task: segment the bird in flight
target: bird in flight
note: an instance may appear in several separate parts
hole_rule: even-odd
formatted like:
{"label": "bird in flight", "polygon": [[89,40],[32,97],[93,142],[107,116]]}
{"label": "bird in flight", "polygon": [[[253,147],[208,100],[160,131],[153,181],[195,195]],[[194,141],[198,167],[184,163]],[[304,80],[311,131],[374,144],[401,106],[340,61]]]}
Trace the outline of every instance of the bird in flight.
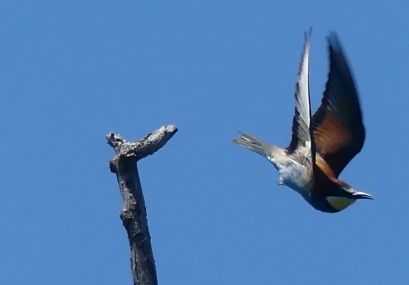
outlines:
{"label": "bird in flight", "polygon": [[286,185],[300,194],[311,205],[319,211],[333,213],[338,212],[348,207],[358,199],[373,199],[372,195],[362,192],[358,192],[348,184],[337,178],[344,168],[362,148],[365,140],[365,129],[362,119],[362,114],[357,89],[337,34],[333,32],[327,37],[329,57],[329,73],[321,105],[315,114],[311,116],[309,84],[309,58],[311,30],[305,34],[305,43],[296,86],[295,99],[295,114],[293,118],[292,133],[292,138],[289,146],[285,149],[266,143],[248,134],[240,133],[240,137],[233,139],[233,143],[253,151],[269,160],[279,172],[279,185]]}

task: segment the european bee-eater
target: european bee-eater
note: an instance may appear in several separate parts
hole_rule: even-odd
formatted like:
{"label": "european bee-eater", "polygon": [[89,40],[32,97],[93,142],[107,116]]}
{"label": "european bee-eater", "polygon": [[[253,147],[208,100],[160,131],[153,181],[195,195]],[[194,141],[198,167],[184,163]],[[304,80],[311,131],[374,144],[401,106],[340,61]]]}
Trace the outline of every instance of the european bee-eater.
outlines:
{"label": "european bee-eater", "polygon": [[358,94],[352,75],[339,40],[336,33],[332,32],[327,38],[329,54],[329,73],[321,105],[315,114],[311,116],[309,84],[309,57],[311,30],[305,36],[304,48],[296,85],[295,100],[295,112],[292,129],[292,138],[289,146],[285,149],[266,143],[254,137],[244,133],[232,142],[255,152],[267,158],[279,172],[279,185],[286,185],[293,189],[303,196],[306,201],[318,210],[331,213],[338,212],[346,208],[358,199],[373,199],[372,195],[362,192],[358,192],[346,183],[338,179],[339,175],[352,158],[361,151],[365,138],[365,128],[362,121],[362,116]]}

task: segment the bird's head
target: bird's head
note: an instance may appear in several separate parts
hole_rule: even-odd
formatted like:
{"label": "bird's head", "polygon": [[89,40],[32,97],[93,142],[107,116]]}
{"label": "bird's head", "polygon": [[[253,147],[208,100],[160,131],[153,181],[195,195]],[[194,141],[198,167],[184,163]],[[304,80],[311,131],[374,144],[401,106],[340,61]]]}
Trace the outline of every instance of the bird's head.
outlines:
{"label": "bird's head", "polygon": [[374,199],[373,196],[367,193],[363,192],[356,191],[356,190],[346,183],[344,181],[340,186],[340,187],[345,193],[347,197],[355,199],[369,199],[373,200]]}
{"label": "bird's head", "polygon": [[367,193],[363,192],[356,191],[356,190],[346,183],[342,182],[339,183],[339,188],[338,195],[331,196],[325,197],[328,202],[335,210],[340,211],[346,208],[352,204],[358,199],[374,199],[373,196]]}

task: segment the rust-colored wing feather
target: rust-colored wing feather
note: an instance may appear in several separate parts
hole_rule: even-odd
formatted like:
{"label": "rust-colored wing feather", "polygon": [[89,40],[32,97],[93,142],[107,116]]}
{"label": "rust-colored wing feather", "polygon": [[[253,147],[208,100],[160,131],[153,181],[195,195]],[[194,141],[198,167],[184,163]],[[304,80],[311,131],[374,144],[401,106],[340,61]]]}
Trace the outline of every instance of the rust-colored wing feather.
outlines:
{"label": "rust-colored wing feather", "polygon": [[312,127],[316,150],[331,168],[335,175],[337,177],[356,154],[360,152],[363,146],[365,138],[365,129],[362,120],[362,116],[358,94],[352,75],[345,57],[340,43],[336,34],[332,32],[328,37],[330,69],[321,106],[313,116]]}

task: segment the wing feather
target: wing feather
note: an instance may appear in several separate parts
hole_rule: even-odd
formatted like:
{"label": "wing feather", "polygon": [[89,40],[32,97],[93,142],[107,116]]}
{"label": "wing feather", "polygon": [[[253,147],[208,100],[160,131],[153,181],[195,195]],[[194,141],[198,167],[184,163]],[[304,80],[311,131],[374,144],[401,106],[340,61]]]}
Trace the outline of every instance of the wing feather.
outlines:
{"label": "wing feather", "polygon": [[312,139],[311,122],[311,108],[310,103],[309,80],[309,56],[310,48],[311,28],[308,33],[306,33],[303,53],[298,75],[298,80],[296,85],[295,100],[295,114],[293,119],[292,134],[292,141],[287,149],[288,153],[296,155],[297,157],[305,160],[312,165],[314,164],[315,156],[315,147]]}
{"label": "wing feather", "polygon": [[313,117],[312,122],[312,128],[316,150],[327,163],[337,177],[356,154],[360,152],[363,146],[365,138],[365,129],[362,120],[362,114],[358,94],[351,71],[348,64],[338,38],[336,34],[333,32],[327,37],[330,63],[328,78],[321,105]]}

